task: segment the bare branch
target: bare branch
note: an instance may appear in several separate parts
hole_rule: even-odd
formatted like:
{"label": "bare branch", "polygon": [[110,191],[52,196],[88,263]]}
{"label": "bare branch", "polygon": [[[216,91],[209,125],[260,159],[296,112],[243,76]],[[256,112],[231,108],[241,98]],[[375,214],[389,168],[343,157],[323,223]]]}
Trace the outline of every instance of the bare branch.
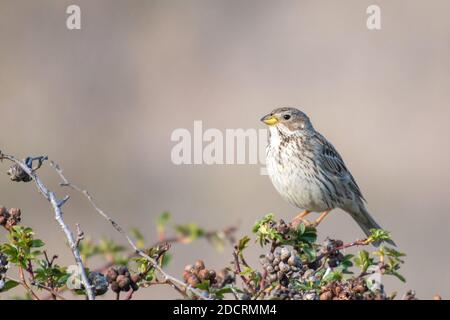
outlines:
{"label": "bare branch", "polygon": [[60,185],[65,187],[69,187],[78,192],[84,195],[98,214],[99,214],[111,224],[115,230],[119,232],[125,238],[136,254],[148,260],[152,265],[162,276],[164,281],[170,285],[175,288],[183,288],[185,291],[190,292],[199,298],[207,300],[211,299],[208,294],[207,296],[201,291],[166,273],[159,265],[155,259],[151,257],[142,250],[138,248],[134,242],[131,238],[117,222],[116,222],[97,205],[94,199],[88,191],[84,190],[77,186],[69,182],[63,173],[63,171],[59,165],[52,161],[50,163],[59,175],[62,181]]}
{"label": "bare branch", "polygon": [[[0,160],[6,159],[12,162],[23,170],[30,177],[31,177],[37,187],[39,192],[51,203],[56,219],[63,231],[65,235],[78,267],[79,268],[82,282],[86,290],[87,296],[89,300],[95,300],[95,294],[92,286],[90,283],[84,266],[77,246],[73,235],[71,231],[64,221],[63,217],[62,206],[68,201],[68,196],[61,200],[58,200],[53,192],[49,190],[38,176],[37,177],[36,171],[42,164],[46,157],[28,158],[26,160],[26,164],[13,156],[4,154],[0,152]],[[33,169],[33,160],[37,160],[39,165]]]}

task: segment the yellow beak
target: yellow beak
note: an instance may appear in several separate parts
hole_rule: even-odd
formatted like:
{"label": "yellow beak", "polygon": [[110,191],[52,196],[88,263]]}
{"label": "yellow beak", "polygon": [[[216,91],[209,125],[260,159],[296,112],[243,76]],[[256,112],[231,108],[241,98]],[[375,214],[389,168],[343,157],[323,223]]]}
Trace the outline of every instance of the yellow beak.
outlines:
{"label": "yellow beak", "polygon": [[274,116],[270,115],[268,115],[264,116],[261,120],[263,122],[268,125],[274,125],[278,123],[278,119]]}

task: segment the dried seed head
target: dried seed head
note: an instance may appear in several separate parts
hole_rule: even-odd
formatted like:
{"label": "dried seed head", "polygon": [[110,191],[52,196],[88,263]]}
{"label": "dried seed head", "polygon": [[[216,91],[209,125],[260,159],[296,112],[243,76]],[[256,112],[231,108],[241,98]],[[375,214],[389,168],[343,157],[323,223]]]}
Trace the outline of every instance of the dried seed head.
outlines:
{"label": "dried seed head", "polygon": [[182,276],[184,281],[187,282],[188,279],[191,275],[192,274],[188,271],[183,271],[183,275]]}
{"label": "dried seed head", "polygon": [[21,216],[21,210],[18,208],[11,208],[9,211],[10,215],[17,218]]}
{"label": "dried seed head", "polygon": [[287,261],[291,255],[291,253],[288,248],[284,247],[281,249],[280,258],[283,261]]}
{"label": "dried seed head", "polygon": [[128,277],[124,275],[119,275],[117,278],[116,282],[117,282],[122,291],[129,291],[130,289],[131,279]]}
{"label": "dried seed head", "polygon": [[203,270],[198,271],[198,276],[200,279],[200,280],[204,281],[202,280],[207,280],[209,270],[205,269],[201,269]]}
{"label": "dried seed head", "polygon": [[141,275],[139,274],[133,274],[130,279],[131,279],[131,280],[133,283],[137,283],[141,281],[142,279]]}
{"label": "dried seed head", "polygon": [[203,269],[205,269],[205,265],[203,260],[197,260],[194,265],[194,268],[197,272]]}
{"label": "dried seed head", "polygon": [[118,274],[120,275],[124,275],[128,272],[128,268],[125,266],[120,266],[117,270]]}
{"label": "dried seed head", "polygon": [[4,207],[0,207],[0,216],[7,216],[5,217],[9,216],[8,210]]}
{"label": "dried seed head", "polygon": [[11,166],[7,172],[7,173],[10,177],[11,180],[17,182],[28,182],[32,180],[32,177],[27,174],[22,168],[22,167],[17,164],[13,164],[15,165]]}
{"label": "dried seed head", "polygon": [[112,291],[116,293],[120,292],[121,290],[121,289],[118,284],[118,283],[114,281],[114,283],[113,281],[110,285]]}
{"label": "dried seed head", "polygon": [[116,269],[112,267],[108,269],[106,273],[106,277],[109,283],[111,283],[117,279],[118,273]]}
{"label": "dried seed head", "polygon": [[266,254],[265,257],[268,262],[272,262],[274,260],[274,256],[273,253],[270,252]]}
{"label": "dried seed head", "polygon": [[327,292],[323,292],[320,296],[320,300],[331,300],[333,297],[333,293],[332,295],[331,291],[325,291]]}

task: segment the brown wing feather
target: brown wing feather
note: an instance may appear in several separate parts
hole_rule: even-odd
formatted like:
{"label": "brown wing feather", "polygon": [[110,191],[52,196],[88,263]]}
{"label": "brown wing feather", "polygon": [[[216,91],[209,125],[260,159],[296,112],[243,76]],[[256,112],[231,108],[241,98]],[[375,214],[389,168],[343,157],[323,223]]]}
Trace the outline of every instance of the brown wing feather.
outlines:
{"label": "brown wing feather", "polygon": [[346,166],[342,158],[333,145],[326,140],[321,134],[316,132],[315,137],[321,147],[320,153],[321,151],[323,161],[322,162],[323,168],[330,174],[342,180],[347,180],[350,188],[357,196],[365,201],[361,191],[355,180]]}

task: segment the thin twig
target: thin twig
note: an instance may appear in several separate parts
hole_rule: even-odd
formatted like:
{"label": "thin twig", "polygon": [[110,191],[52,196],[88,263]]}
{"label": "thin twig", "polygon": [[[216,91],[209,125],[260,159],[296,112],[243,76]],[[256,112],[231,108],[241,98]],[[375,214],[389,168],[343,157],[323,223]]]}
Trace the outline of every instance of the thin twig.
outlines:
{"label": "thin twig", "polygon": [[0,160],[6,159],[16,164],[33,179],[38,190],[51,204],[57,221],[62,229],[65,235],[80,272],[82,282],[86,290],[86,293],[89,300],[95,300],[95,294],[92,286],[90,283],[84,266],[77,246],[74,237],[72,233],[64,221],[63,216],[62,207],[66,202],[70,198],[66,197],[62,200],[58,200],[53,192],[49,190],[35,172],[42,164],[44,157],[35,158],[38,160],[38,167],[34,168],[32,166],[33,158],[27,158],[31,160],[31,166],[29,166],[23,162],[17,159],[13,156],[4,154],[0,152]]}
{"label": "thin twig", "polygon": [[84,233],[81,228],[79,224],[77,222],[76,226],[77,232],[76,242],[76,246],[78,247],[80,243],[84,238]]}
{"label": "thin twig", "polygon": [[242,271],[240,265],[238,253],[235,250],[233,253],[235,269],[235,274],[240,276],[242,280],[249,290],[254,294],[255,292],[255,290],[251,284],[249,279],[245,277],[242,273]]}
{"label": "thin twig", "polygon": [[336,247],[328,251],[321,254],[312,262],[309,264],[314,264],[326,257],[327,257],[334,252],[336,252],[348,248],[356,246],[365,246],[369,245],[369,243],[367,239],[360,239],[362,240],[357,240],[353,242],[342,245],[343,246]]}
{"label": "thin twig", "polygon": [[32,289],[27,283],[25,279],[24,273],[22,267],[19,267],[19,275],[20,279],[19,281],[13,280],[21,284],[29,293],[33,298],[35,300],[40,300],[40,298],[36,295]]}
{"label": "thin twig", "polygon": [[182,288],[185,290],[190,292],[201,299],[205,299],[207,300],[212,299],[208,296],[205,296],[202,291],[199,290],[170,275],[163,270],[156,261],[142,250],[138,248],[134,242],[131,238],[123,229],[120,225],[116,222],[98,206],[93,198],[87,190],[84,190],[73,184],[68,181],[59,165],[52,161],[51,160],[51,165],[56,171],[59,175],[63,182],[59,185],[69,187],[85,196],[95,210],[99,214],[110,223],[113,227],[117,231],[125,238],[136,254],[140,255],[149,261],[158,272],[162,275],[163,279],[173,286],[173,287],[177,286]]}
{"label": "thin twig", "polygon": [[[187,237],[183,235],[166,238],[162,238],[147,247],[150,248],[156,248],[167,244],[169,245],[179,243],[185,243],[184,241]],[[211,235],[216,234],[220,232],[228,238],[237,230],[237,226],[229,226],[221,230],[213,230],[205,232],[204,234],[198,238],[207,238],[206,235]],[[107,270],[115,264],[114,260],[108,260],[106,263],[92,270],[95,272],[105,273]],[[140,255],[133,251],[126,256],[127,261],[128,260]],[[188,298],[188,296],[176,286],[174,288],[181,294],[186,298]],[[151,285],[164,284],[169,284],[164,282],[152,282]],[[49,295],[43,297],[42,300],[47,300],[52,297]],[[56,256],[51,260],[53,262]],[[46,252],[43,253],[46,254]],[[48,256],[47,259],[48,262]]]}
{"label": "thin twig", "polygon": [[131,300],[134,292],[136,292],[132,289],[130,289],[127,293],[127,294],[124,298],[123,300]]}
{"label": "thin twig", "polygon": [[56,258],[57,260],[58,256],[59,255],[53,255],[51,259],[49,259],[48,255],[46,250],[43,251],[44,255],[44,256],[48,265],[48,267],[52,267],[53,264]]}
{"label": "thin twig", "polygon": [[[161,238],[157,241],[150,245],[149,248],[155,248],[162,245],[167,244],[183,243],[190,237],[183,235],[179,235],[181,236],[177,236],[166,238]],[[229,226],[221,230],[216,230],[208,231],[198,238],[208,238],[208,235],[211,236],[216,233],[221,232],[227,237],[233,234],[238,228],[234,226]],[[95,271],[102,272],[106,271],[110,267],[114,265],[114,261],[108,261],[108,262],[95,270]],[[135,252],[131,252],[127,257],[127,259],[131,259],[139,255]]]}

